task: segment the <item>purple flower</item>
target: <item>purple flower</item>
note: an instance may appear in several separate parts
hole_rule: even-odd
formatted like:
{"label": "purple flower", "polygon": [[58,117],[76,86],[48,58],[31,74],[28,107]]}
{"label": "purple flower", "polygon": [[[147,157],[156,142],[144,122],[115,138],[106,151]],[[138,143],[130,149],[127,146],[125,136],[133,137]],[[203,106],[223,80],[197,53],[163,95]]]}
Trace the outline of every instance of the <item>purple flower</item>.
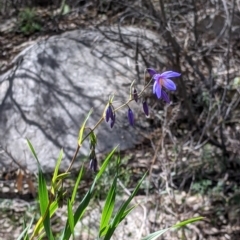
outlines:
{"label": "purple flower", "polygon": [[167,94],[163,89],[164,86],[167,90],[172,90],[172,91],[176,90],[176,86],[174,82],[168,78],[177,77],[178,77],[182,74],[175,72],[171,71],[167,71],[162,73],[161,74],[156,72],[154,69],[148,68],[148,73],[150,74],[154,81],[153,88],[153,93],[156,94],[159,99],[162,98],[168,103],[170,102],[169,98]]}
{"label": "purple flower", "polygon": [[168,95],[162,88],[161,91],[161,97],[168,103],[170,103],[170,100]]}
{"label": "purple flower", "polygon": [[144,99],[142,103],[143,109],[144,112],[146,116],[149,116],[149,111],[147,103],[148,102]]}
{"label": "purple flower", "polygon": [[131,109],[129,107],[128,112],[128,119],[131,126],[135,125],[134,124],[134,115]]}

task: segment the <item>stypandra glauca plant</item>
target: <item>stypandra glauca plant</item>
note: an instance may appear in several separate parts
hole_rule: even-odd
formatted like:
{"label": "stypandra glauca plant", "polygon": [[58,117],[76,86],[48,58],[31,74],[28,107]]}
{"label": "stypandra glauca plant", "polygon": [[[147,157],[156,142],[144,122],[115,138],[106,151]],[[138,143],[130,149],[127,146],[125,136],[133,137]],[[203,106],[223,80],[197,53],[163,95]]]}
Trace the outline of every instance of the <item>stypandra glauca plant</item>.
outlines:
{"label": "stypandra glauca plant", "polygon": [[[176,90],[176,84],[169,78],[180,77],[179,73],[171,71],[161,73],[157,73],[154,69],[147,68],[144,75],[146,76],[146,71],[150,74],[151,79],[148,83],[145,76],[145,83],[141,91],[138,92],[134,82],[130,85],[130,95],[128,100],[120,106],[115,106],[114,95],[110,96],[108,101],[103,111],[102,118],[91,128],[85,126],[92,113],[91,109],[81,126],[78,136],[76,151],[67,169],[64,173],[59,173],[59,169],[63,156],[63,150],[60,151],[53,174],[50,187],[48,186],[41,167],[40,162],[34,149],[30,141],[26,141],[38,165],[38,195],[40,210],[40,216],[36,224],[33,226],[33,219],[29,225],[24,224],[24,228],[17,240],[47,239],[51,240],[56,239],[63,240],[74,239],[76,225],[82,218],[86,209],[94,195],[95,187],[98,183],[109,163],[117,148],[116,146],[107,156],[99,168],[95,150],[97,146],[97,138],[95,131],[99,125],[106,121],[110,128],[113,128],[117,117],[117,113],[121,108],[126,108],[126,118],[131,126],[134,126],[134,111],[129,107],[129,103],[133,101],[142,101],[143,112],[148,116],[149,110],[147,102],[144,96],[145,90],[151,85],[153,85],[153,94],[156,94],[158,99],[162,99],[168,104],[170,101],[166,90]],[[100,219],[98,233],[95,239],[101,239],[106,240],[110,239],[118,226],[136,206],[130,206],[131,201],[137,193],[141,185],[147,174],[147,172],[144,174],[126,201],[117,209],[115,204],[117,187],[118,171],[120,160],[119,156],[116,165],[116,173],[113,179],[110,179],[111,186],[107,193]],[[94,171],[94,178],[92,183],[87,192],[80,202],[76,200],[77,190],[80,184],[84,172],[83,164],[80,170],[69,198],[63,188],[63,184],[66,178],[70,177],[72,167],[82,146],[83,142],[88,140],[90,144],[89,163],[89,170]],[[64,204],[66,204],[67,210],[67,219],[64,227],[61,233],[54,236],[51,224],[51,219],[59,208]],[[151,240],[156,239],[167,231],[183,227],[190,223],[204,219],[201,217],[197,217],[179,223],[169,228],[160,230],[143,238],[145,240]],[[33,231],[29,234],[31,228]]]}

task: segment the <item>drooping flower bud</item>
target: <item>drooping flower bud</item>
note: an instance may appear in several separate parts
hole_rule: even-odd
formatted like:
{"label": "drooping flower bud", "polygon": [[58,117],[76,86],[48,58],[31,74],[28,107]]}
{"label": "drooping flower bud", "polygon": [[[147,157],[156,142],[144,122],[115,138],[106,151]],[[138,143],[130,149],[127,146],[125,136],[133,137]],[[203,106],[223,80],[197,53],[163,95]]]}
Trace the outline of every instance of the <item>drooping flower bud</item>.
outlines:
{"label": "drooping flower bud", "polygon": [[115,117],[116,119],[114,108],[111,102],[110,101],[105,111],[105,118],[106,122],[109,122],[110,119],[110,126],[112,129],[115,123]]}
{"label": "drooping flower bud", "polygon": [[90,131],[89,138],[89,147],[92,151],[92,148],[94,150],[97,144],[97,139],[96,134],[92,131],[91,133]]}
{"label": "drooping flower bud", "polygon": [[136,89],[134,87],[133,93],[133,97],[136,102],[138,102],[138,94]]}
{"label": "drooping flower bud", "polygon": [[89,169],[95,172],[97,172],[98,163],[96,157],[96,155],[94,158],[90,160],[89,167]]}
{"label": "drooping flower bud", "polygon": [[110,104],[109,104],[106,110],[105,115],[106,122],[110,121],[108,120],[111,119],[112,119],[113,115],[112,105]]}
{"label": "drooping flower bud", "polygon": [[131,126],[135,125],[134,124],[134,116],[133,112],[129,107],[128,112],[128,119]]}
{"label": "drooping flower bud", "polygon": [[89,169],[95,172],[97,171],[97,167],[98,165],[95,151],[95,147],[93,147],[90,152],[89,157],[90,161],[89,165]]}
{"label": "drooping flower bud", "polygon": [[144,99],[142,103],[143,109],[144,112],[147,117],[149,116],[149,111],[147,101]]}
{"label": "drooping flower bud", "polygon": [[114,111],[111,119],[110,126],[112,129],[115,123],[115,115]]}

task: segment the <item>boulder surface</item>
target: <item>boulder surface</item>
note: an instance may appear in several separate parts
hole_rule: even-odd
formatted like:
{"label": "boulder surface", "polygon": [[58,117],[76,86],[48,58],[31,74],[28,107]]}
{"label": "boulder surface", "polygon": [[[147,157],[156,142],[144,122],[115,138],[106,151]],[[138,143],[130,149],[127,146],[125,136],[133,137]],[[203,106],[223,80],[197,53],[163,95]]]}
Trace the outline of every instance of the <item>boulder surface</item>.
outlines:
{"label": "boulder surface", "polygon": [[[26,138],[32,142],[44,171],[51,172],[54,168],[60,149],[64,149],[64,157],[61,168],[66,169],[76,149],[79,129],[85,117],[92,107],[93,111],[86,126],[93,127],[102,115],[110,95],[114,93],[114,108],[118,106],[129,98],[129,88],[132,81],[137,79],[136,69],[134,61],[136,57],[136,49],[131,48],[138,42],[140,47],[152,51],[152,39],[155,37],[153,33],[143,30],[129,27],[122,29],[121,35],[117,33],[117,29],[88,30],[76,30],[69,32],[40,41],[29,47],[17,56],[15,60],[16,64],[15,68],[0,77],[0,144],[3,150],[0,156],[2,165],[7,165],[11,159],[10,155],[22,165],[33,171],[37,170],[37,165],[27,146]],[[98,142],[96,152],[106,153],[118,144],[122,150],[132,147],[141,140],[139,131],[146,127],[143,114],[139,112],[141,107],[132,102],[130,106],[134,109],[138,107],[139,111],[135,110],[136,127],[129,126],[127,115],[127,107],[117,114],[115,127],[111,129],[107,123],[103,122],[96,131]],[[87,141],[80,151],[86,157],[89,153],[89,149]],[[138,63],[142,78],[145,67],[139,57]],[[143,81],[137,86],[141,90]]]}

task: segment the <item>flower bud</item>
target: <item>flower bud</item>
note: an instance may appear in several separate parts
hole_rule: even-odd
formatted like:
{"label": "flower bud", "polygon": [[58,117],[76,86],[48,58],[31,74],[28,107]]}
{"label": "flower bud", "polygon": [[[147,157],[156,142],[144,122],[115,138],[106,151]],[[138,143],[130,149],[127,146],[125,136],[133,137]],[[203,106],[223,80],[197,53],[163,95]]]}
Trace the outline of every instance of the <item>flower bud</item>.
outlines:
{"label": "flower bud", "polygon": [[143,110],[146,116],[148,117],[149,116],[149,112],[148,105],[146,100],[143,100],[142,107],[143,105]]}
{"label": "flower bud", "polygon": [[112,129],[115,123],[115,113],[113,113],[110,124],[110,126]]}
{"label": "flower bud", "polygon": [[110,126],[112,129],[115,123],[115,114],[114,109],[111,103],[110,102],[106,110],[105,114],[105,118],[106,122],[109,122],[110,119]]}
{"label": "flower bud", "polygon": [[97,172],[97,168],[98,164],[96,157],[94,157],[94,158],[90,160],[89,167],[89,169],[95,172]]}
{"label": "flower bud", "polygon": [[131,126],[135,125],[134,124],[134,115],[131,109],[129,107],[128,112],[128,119]]}
{"label": "flower bud", "polygon": [[133,93],[133,97],[136,102],[138,102],[138,94],[136,89],[134,87]]}
{"label": "flower bud", "polygon": [[109,104],[106,110],[105,116],[106,122],[110,121],[108,120],[112,118],[113,114],[112,108],[111,104]]}
{"label": "flower bud", "polygon": [[92,132],[94,131],[90,132],[89,137],[89,147],[92,151],[92,148],[94,150],[97,144],[97,138],[94,132]]}

